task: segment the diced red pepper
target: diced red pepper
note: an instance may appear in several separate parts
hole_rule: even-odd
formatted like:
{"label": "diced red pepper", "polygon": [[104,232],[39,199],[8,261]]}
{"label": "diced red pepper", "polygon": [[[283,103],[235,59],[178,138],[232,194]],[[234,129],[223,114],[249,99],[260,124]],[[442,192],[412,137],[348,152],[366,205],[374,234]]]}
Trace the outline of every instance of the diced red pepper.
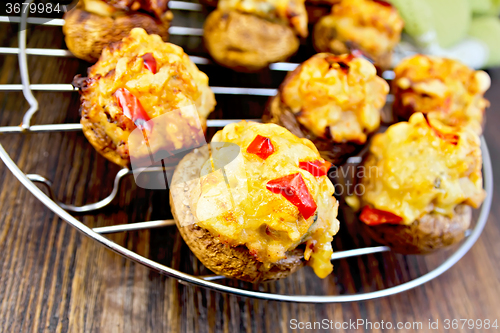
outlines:
{"label": "diced red pepper", "polygon": [[441,132],[437,129],[432,126],[426,114],[424,114],[424,116],[426,120],[428,125],[432,130],[436,136],[437,136],[443,140],[448,142],[454,145],[457,145],[460,138],[458,134],[450,133],[443,133]]}
{"label": "diced red pepper", "polygon": [[153,53],[147,53],[143,55],[142,58],[144,62],[144,67],[151,71],[154,74],[158,73],[157,72],[157,64],[156,60],[152,54]]}
{"label": "diced red pepper", "polygon": [[267,189],[274,193],[283,195],[287,200],[297,207],[299,211],[306,220],[316,213],[317,206],[306,185],[300,172],[269,181],[266,185]]}
{"label": "diced red pepper", "polygon": [[312,162],[306,161],[308,162],[299,162],[299,168],[300,168],[309,172],[314,176],[317,177],[325,176],[330,168],[332,164],[330,162],[323,160],[324,161],[316,160]]}
{"label": "diced red pepper", "polygon": [[365,206],[362,211],[359,218],[363,222],[368,225],[373,226],[384,224],[398,224],[402,222],[403,218],[390,212],[384,211],[369,207],[370,206]]}
{"label": "diced red pepper", "polygon": [[152,127],[148,122],[150,118],[142,106],[139,100],[130,92],[124,88],[120,88],[113,94],[117,98],[118,104],[122,109],[125,116],[132,120],[137,127],[142,130],[147,130],[151,131]]}
{"label": "diced red pepper", "polygon": [[271,155],[273,154],[275,150],[270,139],[266,137],[259,135],[256,136],[256,137],[248,147],[247,149],[247,153],[255,154],[256,155],[265,160],[266,159]]}

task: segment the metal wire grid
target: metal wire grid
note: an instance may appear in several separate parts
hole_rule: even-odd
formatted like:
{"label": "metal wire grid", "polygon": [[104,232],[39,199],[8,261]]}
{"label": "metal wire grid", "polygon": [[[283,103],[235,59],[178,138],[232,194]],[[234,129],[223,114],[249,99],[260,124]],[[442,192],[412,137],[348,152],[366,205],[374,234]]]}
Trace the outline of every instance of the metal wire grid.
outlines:
{"label": "metal wire grid", "polygon": [[[491,205],[493,192],[493,183],[490,157],[485,140],[481,137],[481,147],[483,154],[483,164],[484,184],[487,196],[481,208],[477,222],[461,246],[439,266],[433,270],[413,280],[391,288],[361,294],[330,296],[296,295],[287,295],[259,292],[226,286],[211,281],[224,278],[216,275],[204,276],[193,276],[168,267],[146,258],[111,241],[102,234],[140,230],[163,227],[175,224],[173,220],[151,221],[109,226],[90,229],[67,212],[93,212],[110,204],[118,193],[120,181],[132,171],[126,168],[120,170],[115,177],[112,194],[98,202],[79,207],[58,202],[53,193],[51,181],[40,175],[23,173],[0,144],[0,157],[21,183],[51,210],[82,233],[121,255],[144,265],[158,272],[178,279],[188,283],[223,292],[249,297],[271,300],[310,303],[329,303],[367,300],[392,295],[421,285],[435,278],[453,266],[476,242],[485,226]],[[0,127],[0,133],[55,132],[82,131],[81,124],[61,124],[31,125],[31,119],[38,110],[38,103],[32,91],[50,91],[54,92],[77,91],[71,84],[30,84],[27,62],[27,55],[66,57],[74,56],[68,50],[54,49],[27,49],[26,44],[26,24],[41,24],[55,26],[63,26],[64,19],[55,19],[48,21],[42,18],[28,18],[28,13],[23,13],[21,17],[12,17],[0,16],[0,23],[20,23],[19,47],[0,47],[0,54],[18,54],[22,84],[0,84],[0,91],[22,91],[30,106],[29,110],[24,114],[22,126],[10,126]],[[263,96],[274,96],[277,90],[266,88],[211,87],[215,94]],[[332,260],[390,251],[387,246],[376,246],[333,253]],[[202,11],[202,5],[183,1],[169,1],[170,10]],[[191,36],[202,36],[203,29],[171,26],[169,30],[170,35]],[[280,71],[289,71],[295,69],[299,64],[282,62],[269,65],[271,70]],[[241,119],[232,120],[207,120],[207,127],[222,127],[232,122],[237,122]],[[208,65],[212,63],[208,58],[190,56],[191,60],[197,65]],[[34,182],[42,184],[48,189],[48,196],[36,186]],[[393,79],[393,73],[389,71],[382,74],[385,79]],[[26,0],[25,3],[31,4],[34,0]]]}

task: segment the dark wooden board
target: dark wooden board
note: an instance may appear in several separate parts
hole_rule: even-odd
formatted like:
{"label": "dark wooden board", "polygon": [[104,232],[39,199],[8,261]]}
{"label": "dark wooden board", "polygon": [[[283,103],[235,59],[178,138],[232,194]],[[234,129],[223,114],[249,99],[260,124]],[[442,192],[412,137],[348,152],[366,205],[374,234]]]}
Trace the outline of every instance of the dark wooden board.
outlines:
{"label": "dark wooden board", "polygon": [[[279,303],[236,297],[185,285],[123,258],[81,235],[52,213],[23,187],[1,162],[0,164],[0,332],[154,332],[182,331],[211,332],[264,332],[291,331],[290,320],[295,319],[303,322],[327,319],[339,322],[360,319],[376,322],[422,322],[425,329],[430,321],[439,320],[441,329],[445,319],[500,319],[500,244],[500,210],[496,191],[494,203],[485,231],[473,249],[452,269],[430,283],[399,295],[371,301],[331,305]],[[118,168],[99,156],[80,133],[25,134],[0,135],[0,142],[24,172],[40,174],[54,181],[55,192],[62,201],[80,205],[98,200],[109,193]],[[440,263],[447,253],[443,252],[428,256],[402,256],[389,253],[336,261],[334,275],[319,281],[308,267],[287,280],[254,286],[234,281],[223,281],[228,285],[270,292],[301,294],[348,294],[390,287],[424,274]],[[91,227],[169,218],[168,192],[140,190],[129,177],[123,182],[119,196],[112,205],[97,214],[78,216],[80,220]],[[194,274],[209,273],[191,254],[174,227],[155,230],[115,234],[109,237],[117,243],[164,264]],[[69,83],[76,73],[85,73],[87,64],[75,59],[31,56],[29,60],[31,83]],[[41,108],[34,120],[37,124],[78,122],[78,95],[74,93],[58,93],[36,92]],[[487,95],[493,104],[489,111],[485,134],[492,155],[495,179],[500,179],[500,113],[500,71],[494,69],[491,73],[493,86]],[[211,84],[219,86],[277,87],[285,73],[242,74],[207,66],[199,66],[210,75]],[[218,96],[218,106],[212,118],[259,118],[267,98]],[[21,92],[0,92],[0,126],[19,125],[28,105]],[[60,27],[37,27],[28,30],[28,47],[65,48]],[[13,56],[0,56],[0,84],[20,83],[17,58]],[[335,240],[336,249],[346,249],[364,245],[367,241],[356,235],[354,226],[345,226]],[[0,46],[17,46],[17,26],[4,24],[0,32]],[[175,37],[174,42],[184,45],[191,54],[201,54],[198,37]],[[355,332],[350,328],[340,331]]]}

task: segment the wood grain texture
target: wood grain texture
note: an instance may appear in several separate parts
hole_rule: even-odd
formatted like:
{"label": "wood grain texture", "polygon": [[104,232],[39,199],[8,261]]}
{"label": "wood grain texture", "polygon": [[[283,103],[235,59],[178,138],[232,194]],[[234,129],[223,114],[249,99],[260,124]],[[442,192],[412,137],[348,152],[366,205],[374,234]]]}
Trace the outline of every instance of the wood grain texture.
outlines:
{"label": "wood grain texture", "polygon": [[[449,271],[429,283],[410,291],[390,297],[371,301],[331,305],[279,303],[237,297],[184,285],[123,258],[81,235],[52,213],[23,187],[1,162],[0,165],[0,332],[290,332],[290,319],[301,321],[320,321],[326,318],[339,323],[360,318],[371,321],[412,322],[422,321],[425,328],[429,321],[449,319],[500,319],[500,217],[499,192],[495,192],[493,208],[484,233],[469,253]],[[79,205],[101,199],[109,193],[118,168],[99,156],[80,133],[25,134],[0,135],[0,142],[24,172],[40,174],[53,180],[56,194],[62,201]],[[230,280],[223,283],[268,292],[303,294],[346,294],[369,291],[396,285],[425,273],[440,263],[447,253],[424,256],[402,256],[388,253],[336,261],[334,273],[324,280],[317,279],[308,267],[289,279],[255,286]],[[82,215],[77,218],[90,227],[140,221],[171,218],[166,191],[147,191],[136,187],[132,179],[123,181],[119,196],[111,206],[93,215]],[[209,273],[190,253],[174,227],[154,230],[109,235],[113,241],[152,259],[180,270],[195,274]],[[29,63],[32,83],[53,83],[70,82],[76,73],[85,73],[87,64],[74,59],[30,56]],[[37,124],[78,122],[78,94],[37,92],[41,108],[34,120]],[[500,113],[500,70],[491,71],[493,87],[487,94],[492,103],[488,116],[485,135],[492,155],[495,179],[500,179]],[[208,73],[212,85],[276,87],[286,73],[238,74],[228,70],[205,66],[200,68]],[[266,98],[218,97],[218,105],[213,117],[260,117]],[[0,93],[0,126],[19,124],[28,105],[20,92]],[[29,47],[64,47],[63,37],[59,27],[36,27],[29,30]],[[0,84],[20,83],[16,56],[0,56]],[[366,243],[366,239],[356,234],[353,225],[345,225],[334,241],[337,248],[353,248]],[[3,25],[0,31],[0,46],[16,46],[17,26]],[[201,53],[199,38],[175,37],[173,41],[184,46],[190,54]],[[470,332],[475,330],[459,329],[452,332]],[[355,332],[349,328],[338,331]]]}

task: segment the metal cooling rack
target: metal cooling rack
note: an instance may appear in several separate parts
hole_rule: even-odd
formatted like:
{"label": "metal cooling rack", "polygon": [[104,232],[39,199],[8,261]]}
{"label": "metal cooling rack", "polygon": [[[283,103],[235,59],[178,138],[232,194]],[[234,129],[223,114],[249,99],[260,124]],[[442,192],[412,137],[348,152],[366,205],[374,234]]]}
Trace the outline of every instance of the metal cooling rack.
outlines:
{"label": "metal cooling rack", "polygon": [[[185,282],[210,289],[242,296],[271,300],[307,303],[332,303],[367,300],[391,295],[408,290],[428,282],[446,271],[463,257],[478,239],[487,221],[491,205],[493,193],[492,169],[489,152],[485,140],[481,137],[481,146],[483,157],[483,165],[484,185],[487,195],[473,229],[469,230],[465,240],[441,265],[429,272],[415,279],[393,287],[366,293],[347,295],[288,295],[260,292],[223,285],[212,281],[226,278],[218,275],[194,276],[166,266],[142,256],[106,238],[103,234],[149,229],[170,226],[175,224],[173,220],[150,221],[93,228],[89,228],[69,213],[91,213],[110,204],[118,193],[121,180],[133,172],[126,168],[120,170],[115,177],[113,190],[106,198],[94,203],[81,206],[75,206],[62,203],[55,198],[51,181],[38,174],[24,174],[0,144],[0,157],[9,169],[30,192],[57,215],[79,231],[122,256],[142,264],[158,272]],[[30,120],[38,110],[38,103],[32,92],[37,91],[64,92],[77,90],[70,84],[30,84],[27,62],[27,55],[62,57],[73,57],[70,51],[60,49],[26,48],[26,29],[28,24],[40,24],[52,26],[61,26],[65,23],[63,19],[28,18],[28,13],[23,13],[21,17],[0,16],[0,24],[19,23],[19,47],[0,47],[0,54],[17,54],[22,84],[0,84],[0,91],[22,91],[31,108],[24,114],[22,125],[0,127],[0,134],[15,133],[40,133],[82,131],[81,124],[60,124],[32,125]],[[274,96],[278,89],[258,88],[210,87],[216,95],[226,95]],[[337,252],[332,255],[332,260],[391,251],[387,246],[377,246]],[[199,4],[182,1],[169,1],[170,10],[193,11],[201,11],[203,7]],[[170,35],[187,36],[202,36],[202,29],[186,27],[172,26],[169,30]],[[284,62],[269,65],[271,71],[290,71],[296,68],[299,64]],[[230,123],[240,121],[240,119],[227,119],[225,120],[207,120],[207,127],[222,127]],[[191,56],[191,60],[197,65],[216,65],[210,60],[203,57]],[[389,71],[382,74],[387,81],[393,78],[394,72]],[[48,195],[38,188],[35,183],[43,184],[48,189]],[[354,163],[359,162],[359,158],[352,158],[349,162]],[[25,3],[30,4],[34,0],[26,0]]]}

